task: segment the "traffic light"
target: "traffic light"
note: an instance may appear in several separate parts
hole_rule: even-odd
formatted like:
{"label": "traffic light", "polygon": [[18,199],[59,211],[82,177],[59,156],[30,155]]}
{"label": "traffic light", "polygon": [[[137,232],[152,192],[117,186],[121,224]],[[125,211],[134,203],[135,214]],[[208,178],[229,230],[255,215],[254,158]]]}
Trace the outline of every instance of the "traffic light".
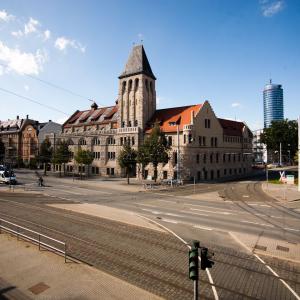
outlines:
{"label": "traffic light", "polygon": [[198,280],[198,249],[196,248],[191,249],[193,250],[189,250],[189,279],[196,280]]}
{"label": "traffic light", "polygon": [[212,267],[214,264],[215,263],[211,260],[210,260],[214,254],[213,252],[209,252],[207,248],[201,248],[201,269],[204,270],[207,268],[212,268]]}

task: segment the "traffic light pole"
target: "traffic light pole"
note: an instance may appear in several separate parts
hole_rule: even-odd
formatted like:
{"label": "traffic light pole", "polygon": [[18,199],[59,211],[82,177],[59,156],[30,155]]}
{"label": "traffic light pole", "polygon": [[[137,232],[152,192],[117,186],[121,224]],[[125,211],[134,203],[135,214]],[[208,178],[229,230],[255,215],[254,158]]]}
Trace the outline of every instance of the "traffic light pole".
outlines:
{"label": "traffic light pole", "polygon": [[197,279],[193,281],[194,283],[194,300],[198,300],[198,279]]}

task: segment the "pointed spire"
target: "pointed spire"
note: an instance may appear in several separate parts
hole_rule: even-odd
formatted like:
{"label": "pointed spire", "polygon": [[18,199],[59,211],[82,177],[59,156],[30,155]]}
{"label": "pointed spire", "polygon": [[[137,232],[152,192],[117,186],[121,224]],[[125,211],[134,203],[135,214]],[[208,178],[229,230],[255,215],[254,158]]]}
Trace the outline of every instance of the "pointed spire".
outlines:
{"label": "pointed spire", "polygon": [[154,79],[156,79],[152,71],[148,60],[144,49],[143,45],[138,45],[133,47],[132,51],[126,64],[125,69],[121,75],[120,74],[119,79],[127,77],[138,74],[144,74]]}

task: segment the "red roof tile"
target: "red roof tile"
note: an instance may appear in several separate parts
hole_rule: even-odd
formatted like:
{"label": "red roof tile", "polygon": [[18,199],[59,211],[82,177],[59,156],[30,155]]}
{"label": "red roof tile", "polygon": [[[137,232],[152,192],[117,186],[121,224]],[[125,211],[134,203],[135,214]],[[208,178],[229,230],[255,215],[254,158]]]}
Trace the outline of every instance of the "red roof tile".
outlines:
{"label": "red roof tile", "polygon": [[174,123],[179,124],[179,130],[182,131],[184,125],[187,125],[191,123],[191,112],[193,111],[195,117],[200,110],[202,106],[202,104],[196,104],[198,105],[193,105],[181,107],[170,108],[157,110],[149,123],[150,127],[149,125],[146,131],[151,131],[151,127],[155,122],[159,122],[162,131],[167,132],[176,132],[177,130],[177,126],[171,125],[170,124],[170,123]]}
{"label": "red roof tile", "polygon": [[70,119],[65,122],[68,123],[73,123],[82,115],[83,111],[79,111],[72,116],[71,117]]}
{"label": "red roof tile", "polygon": [[218,118],[218,119],[220,123],[223,128],[223,131],[224,135],[233,136],[242,136],[243,134],[243,129],[245,125],[243,122],[236,121],[224,119]]}

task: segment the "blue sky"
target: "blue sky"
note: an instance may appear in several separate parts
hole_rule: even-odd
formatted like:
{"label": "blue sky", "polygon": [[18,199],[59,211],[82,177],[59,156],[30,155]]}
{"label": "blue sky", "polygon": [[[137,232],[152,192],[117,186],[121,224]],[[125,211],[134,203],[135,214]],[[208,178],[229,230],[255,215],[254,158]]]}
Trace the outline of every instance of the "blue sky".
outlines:
{"label": "blue sky", "polygon": [[[201,103],[208,99],[218,117],[242,119],[253,129],[261,127],[263,123],[262,89],[271,76],[274,83],[281,83],[284,89],[285,117],[295,119],[300,113],[300,1],[284,0],[218,0],[176,1],[168,0],[86,1],[40,1],[0,0],[0,120],[28,115],[32,118],[42,121],[49,120],[62,121],[66,117],[61,111],[71,114],[77,109],[87,109],[91,103],[88,98],[93,99],[100,105],[113,105],[118,93],[118,75],[122,72],[133,44],[142,40],[153,71],[157,78],[156,88],[159,108]],[[16,93],[52,107],[58,110],[58,112],[9,94],[1,89]],[[46,85],[32,77],[40,79],[60,86],[84,97],[80,97]]]}

